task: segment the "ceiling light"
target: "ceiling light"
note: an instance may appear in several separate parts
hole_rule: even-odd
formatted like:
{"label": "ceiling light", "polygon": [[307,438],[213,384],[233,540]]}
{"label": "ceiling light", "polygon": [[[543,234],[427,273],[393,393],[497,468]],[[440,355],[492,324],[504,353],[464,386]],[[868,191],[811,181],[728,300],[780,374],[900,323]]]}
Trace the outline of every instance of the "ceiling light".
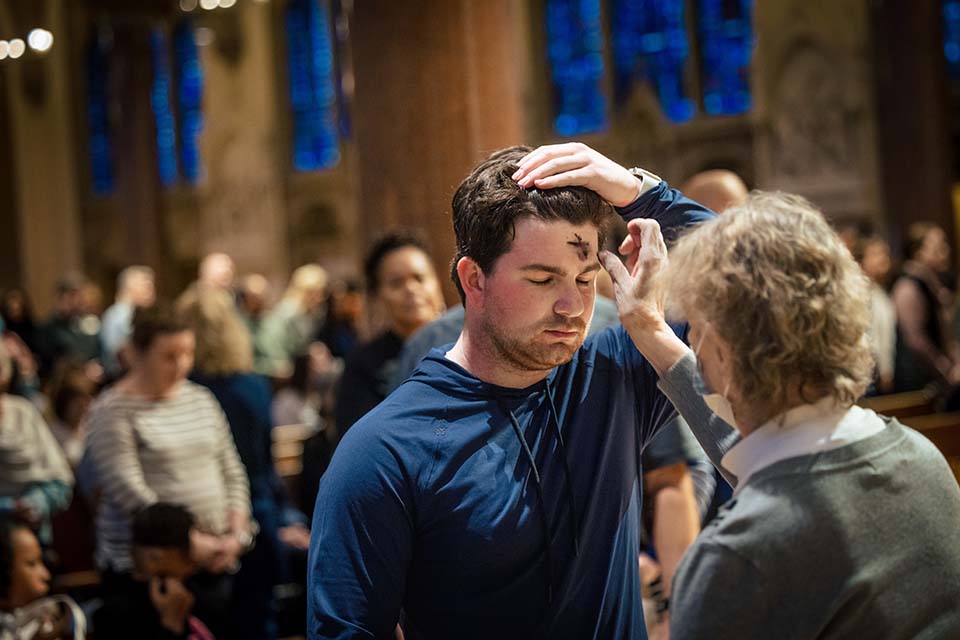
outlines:
{"label": "ceiling light", "polygon": [[31,30],[28,36],[27,41],[31,49],[40,52],[46,52],[51,48],[54,40],[53,35],[50,31],[40,28]]}
{"label": "ceiling light", "polygon": [[25,51],[26,47],[25,42],[21,39],[17,38],[9,41],[9,57],[13,59],[21,57]]}

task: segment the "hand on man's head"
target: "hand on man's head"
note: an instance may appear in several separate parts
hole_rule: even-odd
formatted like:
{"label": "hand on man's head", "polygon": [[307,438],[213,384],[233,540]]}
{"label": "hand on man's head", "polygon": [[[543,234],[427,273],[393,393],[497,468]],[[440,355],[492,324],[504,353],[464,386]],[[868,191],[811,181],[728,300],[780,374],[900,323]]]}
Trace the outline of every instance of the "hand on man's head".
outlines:
{"label": "hand on man's head", "polygon": [[539,147],[522,158],[516,171],[512,177],[521,187],[547,189],[569,186],[582,186],[595,192],[612,205],[623,207],[639,198],[641,182],[625,168],[582,143],[574,142]]}

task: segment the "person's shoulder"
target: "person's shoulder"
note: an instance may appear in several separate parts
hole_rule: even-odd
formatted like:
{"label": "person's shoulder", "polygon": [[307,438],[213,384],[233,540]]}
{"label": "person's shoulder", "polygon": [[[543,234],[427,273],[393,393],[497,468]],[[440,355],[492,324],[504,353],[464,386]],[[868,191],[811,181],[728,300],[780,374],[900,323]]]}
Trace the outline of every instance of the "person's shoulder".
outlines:
{"label": "person's shoulder", "polygon": [[39,410],[27,398],[13,394],[3,393],[2,400],[4,404],[4,410],[8,410],[15,413],[28,415],[32,417],[35,415],[40,416]]}
{"label": "person's shoulder", "polygon": [[793,540],[805,530],[808,517],[807,509],[798,503],[795,509],[784,509],[784,504],[790,494],[790,488],[771,490],[767,484],[753,484],[748,482],[720,509],[716,515],[703,529],[699,537],[706,543],[714,544],[748,556],[757,552],[760,547],[769,550]]}
{"label": "person's shoulder", "polygon": [[384,332],[371,339],[356,346],[345,359],[345,369],[351,370],[355,373],[359,370],[372,375],[383,363],[387,359],[396,358],[403,349],[403,341],[391,332]]}
{"label": "person's shoulder", "polygon": [[205,402],[211,402],[219,404],[214,393],[208,387],[188,379],[182,382],[182,386],[175,398],[177,402],[190,402],[199,400]]}
{"label": "person's shoulder", "polygon": [[133,403],[134,399],[118,390],[117,386],[120,382],[115,382],[102,390],[92,401],[89,411],[91,416],[95,415],[99,413],[110,412],[122,407],[128,406]]}
{"label": "person's shoulder", "polygon": [[[940,476],[945,466],[949,470],[949,465],[940,449],[929,439],[921,433],[891,418],[887,428],[892,430],[896,433],[902,433],[903,441],[906,446],[897,445],[889,448],[893,455],[902,456],[912,463],[911,468],[914,473],[919,472]],[[951,489],[955,488],[953,482],[952,474],[946,476]]]}

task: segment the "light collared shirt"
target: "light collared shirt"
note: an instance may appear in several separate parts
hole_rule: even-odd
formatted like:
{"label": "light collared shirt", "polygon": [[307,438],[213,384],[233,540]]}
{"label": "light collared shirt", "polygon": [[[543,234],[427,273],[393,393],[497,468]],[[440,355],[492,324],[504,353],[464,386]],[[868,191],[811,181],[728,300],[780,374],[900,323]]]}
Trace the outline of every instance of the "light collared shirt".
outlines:
{"label": "light collared shirt", "polygon": [[855,405],[850,407],[838,406],[833,398],[825,398],[816,403],[797,406],[769,421],[743,438],[722,457],[722,464],[739,479],[734,494],[740,491],[752,474],[779,461],[838,448],[877,434],[886,427],[886,423],[874,412]]}

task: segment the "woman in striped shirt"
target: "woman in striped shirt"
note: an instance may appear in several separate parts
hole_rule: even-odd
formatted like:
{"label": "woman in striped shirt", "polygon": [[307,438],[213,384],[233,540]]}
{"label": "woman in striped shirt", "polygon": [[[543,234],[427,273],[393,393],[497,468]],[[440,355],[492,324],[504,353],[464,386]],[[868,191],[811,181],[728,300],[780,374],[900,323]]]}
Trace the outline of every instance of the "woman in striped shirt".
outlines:
{"label": "woman in striped shirt", "polygon": [[[91,409],[86,457],[101,497],[96,519],[98,564],[104,571],[105,588],[125,588],[133,565],[131,557],[131,520],[137,511],[159,501],[184,505],[195,516],[198,532],[194,538],[194,555],[207,574],[198,575],[196,588],[211,593],[211,609],[221,609],[229,599],[230,575],[254,538],[248,479],[221,407],[209,391],[185,379],[193,365],[195,344],[194,332],[167,307],[137,310],[131,340],[133,360],[131,371],[100,396]],[[210,611],[211,628],[225,611]],[[204,608],[203,593],[197,593],[197,607]]]}

